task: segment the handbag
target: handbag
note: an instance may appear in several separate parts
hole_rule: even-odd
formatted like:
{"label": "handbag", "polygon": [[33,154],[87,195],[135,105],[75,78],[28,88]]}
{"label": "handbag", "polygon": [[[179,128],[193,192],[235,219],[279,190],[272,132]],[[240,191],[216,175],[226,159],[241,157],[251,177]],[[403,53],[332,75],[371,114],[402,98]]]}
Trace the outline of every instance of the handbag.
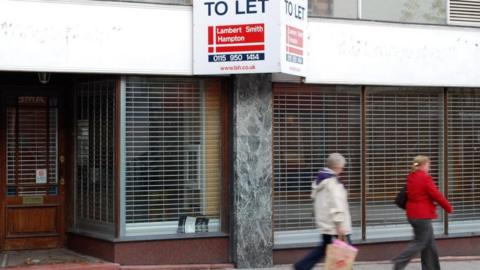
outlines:
{"label": "handbag", "polygon": [[325,261],[324,270],[351,270],[357,254],[358,253],[358,249],[342,241],[338,240],[334,240],[333,243],[328,245],[327,248]]}
{"label": "handbag", "polygon": [[407,197],[407,192],[406,187],[407,189],[406,183],[405,185],[398,193],[395,198],[395,200],[394,202],[398,207],[402,209],[406,209]]}

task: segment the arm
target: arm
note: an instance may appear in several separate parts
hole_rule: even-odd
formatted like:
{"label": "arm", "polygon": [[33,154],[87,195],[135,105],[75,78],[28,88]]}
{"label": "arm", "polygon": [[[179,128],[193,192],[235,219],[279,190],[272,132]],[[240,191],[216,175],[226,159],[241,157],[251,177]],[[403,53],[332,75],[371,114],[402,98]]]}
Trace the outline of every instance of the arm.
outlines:
{"label": "arm", "polygon": [[454,210],[448,200],[444,197],[437,187],[433,181],[433,179],[429,176],[426,182],[426,185],[429,196],[443,208],[446,212],[450,213]]}
{"label": "arm", "polygon": [[344,188],[336,183],[337,179],[333,179],[327,186],[329,197],[329,207],[328,211],[331,216],[333,221],[337,228],[342,228],[345,220],[345,212],[343,199],[341,188]]}

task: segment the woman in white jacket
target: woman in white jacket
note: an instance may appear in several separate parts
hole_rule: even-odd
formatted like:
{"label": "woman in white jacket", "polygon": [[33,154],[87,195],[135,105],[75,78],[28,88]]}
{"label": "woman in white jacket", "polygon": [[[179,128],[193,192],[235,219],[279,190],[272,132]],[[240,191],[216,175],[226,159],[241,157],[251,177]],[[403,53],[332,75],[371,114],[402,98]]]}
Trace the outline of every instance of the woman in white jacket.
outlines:
{"label": "woman in white jacket", "polygon": [[322,240],[318,246],[305,257],[294,265],[295,270],[310,270],[324,257],[327,245],[331,243],[334,238],[339,238],[351,243],[350,237],[351,231],[351,219],[347,197],[347,192],[343,183],[339,180],[338,176],[342,173],[346,163],[345,159],[340,153],[331,153],[326,161],[326,168],[320,171],[312,185],[312,191],[311,196],[314,200],[315,220],[321,234]]}

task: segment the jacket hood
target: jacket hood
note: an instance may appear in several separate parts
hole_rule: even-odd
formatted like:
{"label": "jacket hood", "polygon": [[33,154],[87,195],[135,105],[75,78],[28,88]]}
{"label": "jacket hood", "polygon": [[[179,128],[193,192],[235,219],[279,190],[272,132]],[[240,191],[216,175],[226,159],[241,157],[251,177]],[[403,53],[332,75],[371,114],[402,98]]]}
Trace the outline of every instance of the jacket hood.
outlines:
{"label": "jacket hood", "polygon": [[324,168],[324,169],[319,171],[315,180],[315,184],[318,185],[324,180],[327,179],[334,177],[336,177],[336,175],[332,170],[328,168]]}

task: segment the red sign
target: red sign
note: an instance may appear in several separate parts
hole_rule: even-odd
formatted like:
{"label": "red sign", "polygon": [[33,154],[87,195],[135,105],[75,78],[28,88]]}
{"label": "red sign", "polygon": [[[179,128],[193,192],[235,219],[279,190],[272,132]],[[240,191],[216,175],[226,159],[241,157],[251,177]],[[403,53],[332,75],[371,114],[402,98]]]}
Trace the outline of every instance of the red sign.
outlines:
{"label": "red sign", "polygon": [[289,52],[295,54],[299,56],[303,56],[303,31],[300,29],[287,25],[286,28],[286,36],[287,52]]}
{"label": "red sign", "polygon": [[265,51],[265,25],[263,24],[254,24],[232,25],[210,26],[208,28],[208,53],[237,52]]}

